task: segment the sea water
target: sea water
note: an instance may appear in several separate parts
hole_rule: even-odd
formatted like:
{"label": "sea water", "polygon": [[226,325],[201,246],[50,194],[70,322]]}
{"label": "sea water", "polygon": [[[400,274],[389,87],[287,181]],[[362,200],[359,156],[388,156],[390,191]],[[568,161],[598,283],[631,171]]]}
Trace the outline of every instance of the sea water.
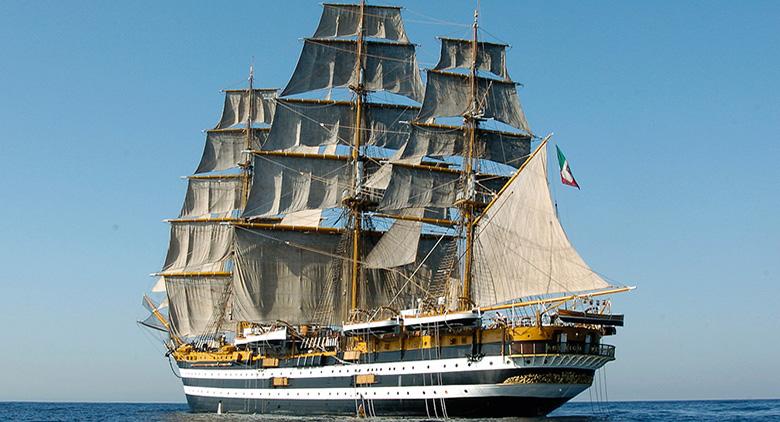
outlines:
{"label": "sea water", "polygon": [[[662,401],[639,402],[580,402],[568,403],[545,418],[521,418],[483,419],[491,421],[543,421],[547,422],[608,421],[780,421],[780,400],[726,400],[722,401]],[[6,402],[0,404],[0,420],[5,421],[191,421],[218,421],[222,422],[243,421],[302,422],[351,420],[355,422],[366,419],[335,417],[284,417],[257,415],[222,415],[189,413],[186,404],[103,403],[62,403]],[[421,418],[379,418],[370,419],[380,422],[419,421],[434,420]],[[453,422],[475,421],[479,419],[448,419]]]}

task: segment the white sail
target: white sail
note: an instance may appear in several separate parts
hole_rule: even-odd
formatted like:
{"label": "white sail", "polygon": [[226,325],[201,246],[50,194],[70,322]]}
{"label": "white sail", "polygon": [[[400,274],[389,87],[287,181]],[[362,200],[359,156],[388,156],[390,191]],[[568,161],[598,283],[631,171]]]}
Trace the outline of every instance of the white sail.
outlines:
{"label": "white sail", "polygon": [[[367,268],[392,268],[410,264],[416,261],[418,248],[422,227],[422,222],[416,221],[396,220],[389,229],[380,239],[376,245],[366,257],[363,265]],[[419,208],[409,210],[403,214],[410,216],[419,218],[423,216],[424,209]]]}
{"label": "white sail", "polygon": [[[356,71],[357,57],[357,42],[353,40],[307,39],[295,70],[288,84],[281,95],[286,96],[322,89],[357,85],[359,77]],[[375,42],[366,41],[364,45],[365,59],[363,69],[363,82],[366,89],[372,91],[386,91],[405,96],[418,102],[422,100],[423,89],[415,55],[414,45],[410,44]]]}
{"label": "white sail", "polygon": [[[306,151],[312,147],[330,146],[338,144],[349,145],[353,141],[355,128],[355,111],[352,104],[335,101],[315,101],[279,99],[277,110],[267,142],[263,144],[262,150],[273,151]],[[418,108],[398,105],[370,104],[365,104],[364,127],[365,143],[369,145],[397,149],[404,145],[409,129],[408,125],[401,123],[412,119],[418,113]]]}
{"label": "white sail", "polygon": [[178,223],[172,220],[170,244],[162,272],[172,273],[177,272],[208,272],[223,271],[224,261],[228,258],[231,248],[233,231],[231,227],[209,222],[196,222]]}
{"label": "white sail", "polygon": [[169,319],[173,333],[181,337],[191,337],[215,333],[209,332],[209,328],[214,327],[223,299],[230,280],[228,277],[166,277],[166,288],[169,305]]}
{"label": "white sail", "polygon": [[[462,116],[468,112],[471,106],[470,95],[469,76],[460,74],[430,70],[425,91],[425,98],[418,119],[427,120],[442,117]],[[530,133],[529,127],[519,101],[516,87],[513,82],[477,77],[477,100],[482,106],[482,117],[494,119]]]}
{"label": "white sail", "polygon": [[[245,129],[226,129],[222,130],[213,130],[207,131],[206,141],[203,154],[200,162],[195,172],[197,174],[215,171],[222,171],[237,168],[239,163],[244,159],[242,151],[246,149],[246,139],[247,137]],[[268,135],[268,129],[262,129],[254,128],[252,132],[250,140],[250,149],[259,149],[264,142]]]}
{"label": "white sail", "polygon": [[280,319],[295,323],[312,322],[317,306],[327,292],[331,264],[340,236],[336,235],[285,231],[236,229],[236,257],[237,269],[233,289],[233,310],[235,319],[257,322],[272,322]]}
{"label": "white sail", "polygon": [[254,159],[255,163],[251,190],[243,216],[248,217],[270,216],[311,209],[322,209],[340,206],[343,192],[348,189],[352,170],[346,161],[316,157],[312,158],[257,155]]}
{"label": "white sail", "polygon": [[196,178],[190,178],[184,204],[180,213],[179,217],[183,218],[208,217],[215,218],[230,217],[234,210],[241,209],[241,192],[243,180],[239,177],[225,177],[204,179]]}
{"label": "white sail", "polygon": [[475,226],[475,246],[473,282],[473,300],[479,305],[487,305],[524,297],[555,293],[584,291],[603,288],[610,286],[586,264],[571,244],[557,217],[547,184],[547,148],[543,146],[504,190],[482,216]]}
{"label": "white sail", "polygon": [[[474,61],[473,54],[473,42],[470,40],[446,38],[441,38],[441,54],[438,64],[433,68],[439,70],[444,70],[456,68],[469,69]],[[478,42],[476,64],[478,70],[490,72],[505,79],[509,79],[506,64],[506,45],[486,42]]]}
{"label": "white sail", "polygon": [[[385,39],[393,41],[408,42],[407,36],[404,29],[399,7],[369,5],[365,5],[363,12],[363,35],[367,37]],[[360,25],[360,5],[352,4],[324,4],[323,13],[318,27],[314,35],[315,38],[357,36]]]}
{"label": "white sail", "polygon": [[443,207],[449,207],[454,204],[459,188],[458,184],[459,174],[407,167],[399,164],[390,164],[391,169],[389,173],[385,170],[381,170],[377,173],[382,177],[373,178],[370,182],[375,186],[380,187],[385,181],[387,187],[377,209],[386,210],[396,210],[408,208]]}
{"label": "white sail", "polygon": [[[398,160],[419,163],[423,157],[446,157],[460,155],[464,155],[468,144],[464,127],[454,126],[430,125],[418,122],[411,125],[412,129],[409,137]],[[530,136],[488,130],[478,129],[475,147],[475,155],[479,158],[518,167],[524,162],[530,151]]]}
{"label": "white sail", "polygon": [[284,216],[281,222],[282,225],[309,227],[318,227],[322,217],[322,209],[313,209],[309,210],[306,210],[290,213]]}
{"label": "white sail", "polygon": [[[214,129],[220,129],[229,128],[238,124],[245,125],[249,119],[250,106],[249,95],[249,90],[230,90],[225,92],[225,103],[220,121]],[[270,124],[273,118],[275,107],[276,89],[254,89],[252,92],[252,124]]]}

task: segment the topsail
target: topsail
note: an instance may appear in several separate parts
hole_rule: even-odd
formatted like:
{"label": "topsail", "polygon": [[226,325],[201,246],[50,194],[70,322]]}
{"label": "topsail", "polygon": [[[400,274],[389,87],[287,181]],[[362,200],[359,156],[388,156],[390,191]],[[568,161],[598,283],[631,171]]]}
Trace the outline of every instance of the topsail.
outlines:
{"label": "topsail", "polygon": [[[357,41],[336,39],[305,39],[304,48],[292,78],[282,93],[283,96],[292,95],[320,89],[328,89],[336,87],[346,87],[358,84],[360,76],[355,70],[357,62]],[[365,66],[363,74],[365,89],[373,91],[386,91],[405,96],[419,102],[422,98],[422,86],[414,53],[415,49],[413,45],[408,43],[369,42],[365,42]]]}
{"label": "topsail", "polygon": [[356,36],[362,28],[364,37],[384,39],[401,42],[408,42],[399,7],[387,6],[367,5],[363,6],[363,20],[361,28],[361,14],[360,5],[354,4],[331,4],[325,3],[323,7],[323,15],[313,37],[320,38],[333,38],[351,36]]}

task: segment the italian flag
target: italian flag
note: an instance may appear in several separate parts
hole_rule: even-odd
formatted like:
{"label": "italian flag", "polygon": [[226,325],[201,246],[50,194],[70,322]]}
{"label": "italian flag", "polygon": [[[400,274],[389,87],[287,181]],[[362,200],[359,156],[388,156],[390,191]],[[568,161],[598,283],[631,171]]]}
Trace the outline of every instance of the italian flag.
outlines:
{"label": "italian flag", "polygon": [[558,158],[560,169],[561,180],[563,184],[575,187],[580,189],[570,169],[569,164],[561,150],[556,146],[557,156]]}

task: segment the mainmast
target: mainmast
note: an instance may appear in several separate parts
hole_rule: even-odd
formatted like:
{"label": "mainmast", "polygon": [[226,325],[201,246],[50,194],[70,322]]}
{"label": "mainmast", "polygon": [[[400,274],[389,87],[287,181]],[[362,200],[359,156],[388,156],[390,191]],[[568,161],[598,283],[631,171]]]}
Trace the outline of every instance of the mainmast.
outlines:
{"label": "mainmast", "polygon": [[252,122],[254,118],[254,91],[253,87],[254,71],[253,65],[250,65],[248,82],[249,86],[247,94],[248,102],[248,110],[246,122],[246,134],[244,147],[244,161],[240,163],[242,181],[241,204],[241,209],[245,209],[249,194],[252,168],[251,161],[252,135]]}
{"label": "mainmast", "polygon": [[470,107],[464,117],[467,130],[468,144],[465,155],[464,170],[463,198],[460,203],[461,218],[465,233],[465,257],[463,281],[463,290],[460,302],[460,309],[468,309],[472,303],[471,296],[471,275],[472,271],[474,235],[473,226],[475,217],[475,189],[474,170],[475,146],[480,114],[480,107],[478,98],[477,77],[478,34],[478,10],[475,9],[472,38],[472,58],[469,75],[470,91]]}
{"label": "mainmast", "polygon": [[352,215],[352,251],[351,292],[350,313],[358,308],[358,296],[360,277],[360,257],[362,218],[362,213],[360,197],[362,193],[363,167],[361,150],[362,122],[363,105],[365,94],[363,79],[363,60],[365,9],[365,0],[361,0],[359,10],[360,15],[357,34],[356,57],[356,66],[355,73],[358,79],[357,84],[349,87],[356,94],[355,113],[355,127],[351,157],[353,164],[352,195],[349,202]]}
{"label": "mainmast", "polygon": [[[306,38],[295,70],[276,103],[278,107],[267,141],[254,151],[251,189],[243,217],[249,220],[264,218],[281,218],[281,223],[271,227],[260,227],[246,221],[240,224],[249,230],[237,235],[238,298],[251,313],[246,320],[271,320],[333,322],[351,319],[354,309],[373,309],[388,296],[394,295],[377,274],[389,265],[406,265],[407,256],[388,257],[377,252],[368,264],[367,259],[377,246],[366,234],[376,205],[378,188],[369,183],[387,152],[402,149],[410,129],[399,122],[409,122],[419,111],[419,107],[391,102],[368,102],[368,93],[379,91],[391,93],[421,102],[423,91],[415,56],[415,46],[409,42],[403,26],[399,7],[370,5],[361,1],[357,4],[324,4],[322,17],[313,37]],[[312,235],[312,228],[319,228],[323,211],[338,209],[345,217],[335,232]],[[317,91],[342,87],[352,97],[347,101],[324,98],[290,98],[303,93],[310,97],[320,97]],[[279,262],[288,262],[289,266],[270,265],[260,277],[256,268],[266,266],[268,255],[286,247],[298,253],[279,255]],[[260,247],[253,247],[263,240],[261,230],[280,241]],[[263,289],[262,284],[275,280],[280,289]],[[276,272],[280,268],[302,268],[296,271]],[[406,227],[400,223],[394,232],[402,232]],[[297,228],[284,235],[278,233],[287,228]],[[315,258],[313,250],[323,252]]]}

